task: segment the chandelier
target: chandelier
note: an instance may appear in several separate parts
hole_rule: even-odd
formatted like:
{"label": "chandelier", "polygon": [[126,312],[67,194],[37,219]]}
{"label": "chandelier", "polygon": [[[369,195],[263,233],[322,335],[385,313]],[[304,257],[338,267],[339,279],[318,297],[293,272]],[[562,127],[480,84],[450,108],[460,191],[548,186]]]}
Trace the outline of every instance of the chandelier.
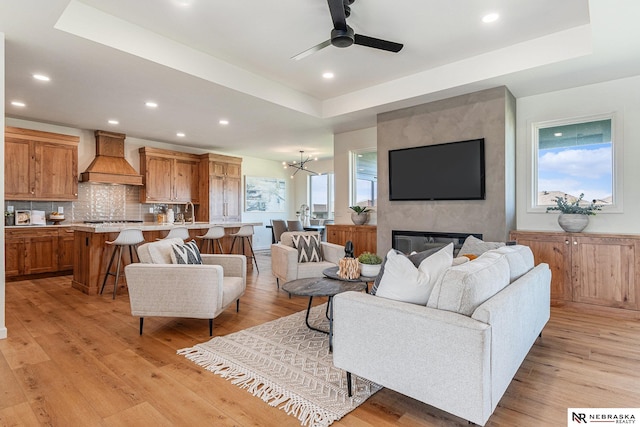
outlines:
{"label": "chandelier", "polygon": [[289,163],[287,162],[282,162],[284,169],[291,167],[296,169],[294,173],[289,177],[293,178],[299,171],[303,171],[312,174],[319,175],[319,173],[313,171],[308,169],[306,165],[309,162],[318,160],[317,157],[313,158],[307,156],[305,160],[304,155],[304,151],[300,150],[300,162],[294,161]]}

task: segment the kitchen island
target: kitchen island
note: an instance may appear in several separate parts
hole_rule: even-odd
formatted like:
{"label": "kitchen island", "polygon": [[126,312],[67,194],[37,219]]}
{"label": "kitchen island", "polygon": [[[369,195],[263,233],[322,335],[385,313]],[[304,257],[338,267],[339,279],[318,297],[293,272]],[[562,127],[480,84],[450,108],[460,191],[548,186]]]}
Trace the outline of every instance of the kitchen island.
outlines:
{"label": "kitchen island", "polygon": [[[151,242],[165,237],[172,228],[179,227],[186,227],[191,237],[205,234],[208,229],[213,226],[221,226],[225,228],[225,236],[221,241],[224,253],[229,253],[233,238],[227,235],[237,232],[242,225],[262,226],[262,223],[224,223],[216,224],[201,222],[181,224],[165,224],[148,222],[135,224],[127,223],[79,224],[73,225],[74,235],[74,259],[72,287],[90,295],[99,293],[112,250],[105,242],[114,240],[123,228],[136,228],[141,229],[146,242]],[[233,253],[242,255],[242,245],[237,241]],[[114,278],[110,277],[105,288],[112,290]],[[123,274],[118,287],[127,286]],[[247,257],[247,269],[251,270],[252,266],[251,259]],[[129,256],[123,251],[123,258],[129,263]],[[245,255],[249,255],[249,247],[245,244]],[[115,265],[111,268],[115,272]]]}

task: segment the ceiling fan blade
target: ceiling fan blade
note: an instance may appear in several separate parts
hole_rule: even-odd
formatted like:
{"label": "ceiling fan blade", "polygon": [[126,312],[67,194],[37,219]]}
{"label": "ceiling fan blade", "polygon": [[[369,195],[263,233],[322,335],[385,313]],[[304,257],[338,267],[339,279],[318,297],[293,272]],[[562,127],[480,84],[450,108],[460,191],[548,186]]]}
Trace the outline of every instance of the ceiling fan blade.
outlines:
{"label": "ceiling fan blade", "polygon": [[354,39],[355,44],[378,49],[384,50],[397,53],[403,48],[403,44],[401,44],[371,37],[358,34],[355,34]]}
{"label": "ceiling fan blade", "polygon": [[306,50],[292,57],[291,58],[291,59],[296,60],[300,60],[326,47],[330,45],[331,45],[331,40],[327,40]]}
{"label": "ceiling fan blade", "polygon": [[334,27],[334,29],[345,31],[347,30],[345,8],[343,0],[327,0],[330,12]]}

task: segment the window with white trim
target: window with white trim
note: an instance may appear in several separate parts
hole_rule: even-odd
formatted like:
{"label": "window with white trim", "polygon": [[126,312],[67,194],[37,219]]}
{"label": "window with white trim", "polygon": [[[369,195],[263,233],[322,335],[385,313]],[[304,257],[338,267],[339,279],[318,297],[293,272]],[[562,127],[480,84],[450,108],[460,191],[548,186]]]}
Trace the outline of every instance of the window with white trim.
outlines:
{"label": "window with white trim", "polygon": [[353,164],[352,169],[352,205],[367,206],[373,207],[377,206],[377,151],[358,151],[352,153]]}
{"label": "window with white trim", "polygon": [[334,175],[331,173],[326,174],[314,175],[309,175],[309,189],[310,209],[311,218],[318,219],[334,219]]}
{"label": "window with white trim", "polygon": [[611,205],[615,202],[617,197],[615,185],[615,163],[614,119],[612,115],[533,124],[534,155],[533,198],[533,207],[543,207],[554,205],[556,197],[566,197],[570,202],[584,194],[585,204],[595,200],[598,204]]}

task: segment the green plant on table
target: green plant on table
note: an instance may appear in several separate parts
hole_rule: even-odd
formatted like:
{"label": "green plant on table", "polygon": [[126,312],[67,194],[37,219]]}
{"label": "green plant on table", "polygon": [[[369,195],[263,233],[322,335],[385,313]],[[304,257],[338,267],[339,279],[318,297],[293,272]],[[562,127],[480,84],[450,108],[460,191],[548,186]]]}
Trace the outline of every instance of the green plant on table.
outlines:
{"label": "green plant on table", "polygon": [[382,259],[376,254],[368,252],[364,252],[358,257],[358,261],[363,264],[367,264],[372,265],[380,264],[382,263]]}
{"label": "green plant on table", "polygon": [[583,201],[584,193],[581,193],[579,198],[570,203],[565,193],[564,197],[558,196],[555,198],[556,206],[547,207],[546,211],[559,211],[564,214],[596,215],[595,211],[601,210],[603,205],[597,204],[595,199],[587,205],[579,205]]}
{"label": "green plant on table", "polygon": [[372,210],[368,207],[363,207],[356,205],[352,206],[350,206],[349,209],[353,210],[355,213],[360,214],[368,212],[369,212]]}

